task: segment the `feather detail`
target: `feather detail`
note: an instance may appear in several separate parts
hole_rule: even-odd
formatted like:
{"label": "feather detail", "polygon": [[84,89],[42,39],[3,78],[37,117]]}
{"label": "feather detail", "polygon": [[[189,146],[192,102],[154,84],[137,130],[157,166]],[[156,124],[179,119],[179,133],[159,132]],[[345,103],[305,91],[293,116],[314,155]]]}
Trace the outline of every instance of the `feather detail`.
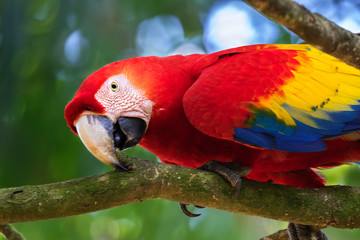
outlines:
{"label": "feather detail", "polygon": [[[225,51],[218,61],[209,66],[204,68],[198,79],[185,95],[184,101],[186,114],[193,125],[202,132],[211,136],[230,140],[257,147],[293,152],[310,152],[326,150],[323,139],[338,137],[360,129],[360,70],[350,66],[331,56],[316,49],[309,45],[263,45],[251,46]],[[204,116],[212,116],[207,118],[222,121],[221,128],[214,122],[205,121]],[[190,100],[192,96],[196,96],[197,102]],[[213,108],[205,108],[202,101]],[[243,54],[231,54],[231,51],[237,51]]]}

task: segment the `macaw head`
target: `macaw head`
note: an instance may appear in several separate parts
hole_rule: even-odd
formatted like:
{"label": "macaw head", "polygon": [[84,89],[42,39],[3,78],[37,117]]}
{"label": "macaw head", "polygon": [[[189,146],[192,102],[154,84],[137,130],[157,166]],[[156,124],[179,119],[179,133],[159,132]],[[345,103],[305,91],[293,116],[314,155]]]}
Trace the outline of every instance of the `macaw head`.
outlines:
{"label": "macaw head", "polygon": [[182,106],[182,99],[186,91],[192,84],[201,69],[212,61],[198,61],[202,55],[197,54],[187,56],[177,55],[166,57],[142,57],[127,59],[109,64],[98,70],[85,79],[72,99],[65,108],[65,118],[70,128],[77,134],[88,149],[96,158],[111,166],[123,168],[116,157],[115,149],[123,150],[134,146],[139,143],[146,131],[153,136],[164,130],[164,124],[171,124],[169,117],[173,111],[178,111]]}
{"label": "macaw head", "polygon": [[[116,148],[123,150],[134,146],[139,143],[146,130],[150,120],[154,103],[147,96],[145,89],[149,88],[147,78],[155,78],[154,74],[146,70],[146,64],[137,62],[140,60],[135,58],[109,64],[90,75],[81,85],[73,98],[68,104],[65,109],[65,118],[69,126],[80,138],[90,152],[98,159],[111,166],[123,168],[116,158],[115,151]],[[134,73],[144,71],[140,76]]]}

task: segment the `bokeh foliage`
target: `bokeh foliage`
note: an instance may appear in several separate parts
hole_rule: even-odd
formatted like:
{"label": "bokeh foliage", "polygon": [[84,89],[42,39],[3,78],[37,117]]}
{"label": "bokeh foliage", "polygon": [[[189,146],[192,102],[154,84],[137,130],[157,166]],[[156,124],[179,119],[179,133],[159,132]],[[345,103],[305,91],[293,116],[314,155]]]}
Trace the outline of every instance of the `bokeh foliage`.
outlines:
{"label": "bokeh foliage", "polygon": [[[111,169],[93,158],[80,141],[66,125],[63,115],[65,105],[71,98],[85,77],[95,70],[110,62],[138,55],[136,40],[137,29],[140,23],[147,19],[163,14],[176,16],[180,20],[188,39],[201,37],[203,29],[202,22],[214,2],[202,0],[191,1],[177,0],[168,1],[162,0],[133,1],[99,0],[34,0],[30,1],[14,0],[0,1],[0,187],[5,187],[40,184],[59,181],[100,173]],[[287,224],[253,217],[242,216],[210,209],[201,210],[204,216],[194,219],[189,219],[178,210],[177,203],[160,200],[153,200],[89,214],[59,219],[27,223],[14,224],[29,240],[37,239],[181,239],[256,239],[271,233]],[[346,166],[325,172],[331,184],[342,184],[360,186],[359,168]],[[335,230],[331,229],[327,231],[333,239],[360,239],[360,232],[355,230]],[[155,156],[137,147],[129,152],[148,160],[156,160]],[[294,38],[280,27],[277,42],[288,43]]]}

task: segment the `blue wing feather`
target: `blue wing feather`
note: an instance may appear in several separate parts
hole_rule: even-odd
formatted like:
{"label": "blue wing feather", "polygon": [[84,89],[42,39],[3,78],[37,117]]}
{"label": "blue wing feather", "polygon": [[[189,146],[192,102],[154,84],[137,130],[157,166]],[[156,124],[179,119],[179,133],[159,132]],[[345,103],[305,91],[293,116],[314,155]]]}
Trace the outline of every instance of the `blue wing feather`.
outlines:
{"label": "blue wing feather", "polygon": [[254,146],[270,149],[274,148],[275,144],[274,137],[263,132],[257,131],[250,128],[235,128],[235,131],[234,140],[237,141]]}
{"label": "blue wing feather", "polygon": [[[235,128],[234,140],[254,146],[291,152],[307,152],[322,151],[327,148],[322,139],[337,137],[352,132],[360,130],[360,110],[354,107],[354,111],[329,111],[321,109],[317,109],[316,114],[302,110],[286,104],[283,104],[284,109],[292,116],[294,116],[296,127],[286,125],[282,121],[278,121],[275,114],[272,114],[267,111],[262,112],[267,114],[258,113],[254,114],[256,117],[256,125],[248,128]],[[307,124],[296,119],[296,115],[300,119],[306,119]],[[318,118],[322,117],[326,119]]]}

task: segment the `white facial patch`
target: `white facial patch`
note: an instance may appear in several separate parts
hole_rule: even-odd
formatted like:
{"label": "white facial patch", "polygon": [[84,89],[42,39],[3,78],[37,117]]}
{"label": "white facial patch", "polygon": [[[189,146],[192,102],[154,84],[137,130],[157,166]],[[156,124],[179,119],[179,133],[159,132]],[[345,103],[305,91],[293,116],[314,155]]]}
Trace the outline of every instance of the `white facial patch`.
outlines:
{"label": "white facial patch", "polygon": [[104,107],[108,117],[115,123],[119,117],[134,117],[139,118],[145,121],[147,126],[149,123],[152,111],[152,107],[153,103],[149,100],[145,98],[143,94],[131,84],[124,74],[120,74],[111,77],[105,81],[105,82],[95,95],[95,99]]}

